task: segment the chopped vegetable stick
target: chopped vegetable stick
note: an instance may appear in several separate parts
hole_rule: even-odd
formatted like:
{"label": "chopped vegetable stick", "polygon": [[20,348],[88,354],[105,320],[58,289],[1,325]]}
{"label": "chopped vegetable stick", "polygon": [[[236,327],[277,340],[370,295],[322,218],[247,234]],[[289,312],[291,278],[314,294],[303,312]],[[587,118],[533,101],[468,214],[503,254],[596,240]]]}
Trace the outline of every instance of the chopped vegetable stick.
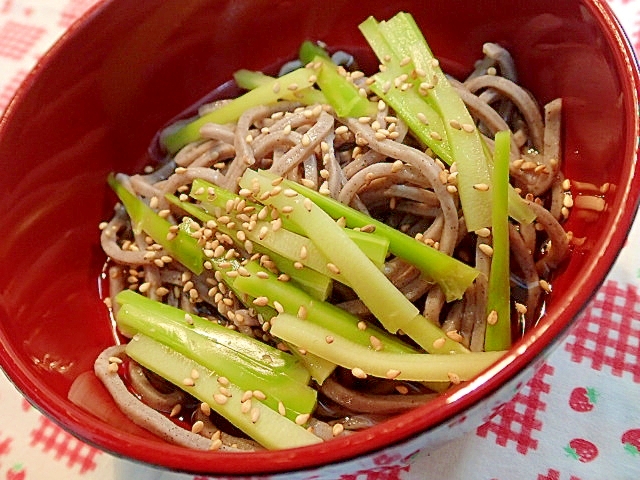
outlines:
{"label": "chopped vegetable stick", "polygon": [[216,109],[190,122],[175,132],[170,133],[163,138],[162,142],[169,153],[175,153],[186,144],[200,139],[200,128],[207,123],[227,124],[236,121],[244,111],[255,106],[272,104],[292,92],[295,85],[295,90],[301,90],[312,86],[317,76],[317,72],[309,68],[300,68],[268,83],[262,85],[238,97]]}
{"label": "chopped vegetable stick", "polygon": [[[409,58],[416,69],[422,72],[430,88],[425,89],[425,98],[440,113],[451,150],[451,156],[458,169],[458,189],[468,231],[474,231],[491,225],[491,195],[483,189],[474,188],[478,185],[490,185],[490,175],[481,139],[473,120],[465,105],[440,68],[437,60],[433,55],[423,35],[410,14],[400,12],[387,21],[378,23],[371,19],[367,20],[363,32],[369,41],[367,34],[376,25],[380,33],[394,53],[392,60],[399,62],[405,58]],[[372,42],[374,52],[380,43]]]}
{"label": "chopped vegetable stick", "polygon": [[[473,282],[479,273],[476,269],[429,246],[397,230],[354,209],[295,182],[284,180],[282,185],[286,188],[290,188],[309,198],[335,220],[345,218],[347,227],[356,228],[372,225],[376,228],[372,235],[381,235],[389,240],[389,250],[395,255],[416,266],[427,279],[439,284],[445,294],[448,301],[462,298],[465,291]],[[269,176],[269,172],[261,172],[261,174]]]}
{"label": "chopped vegetable stick", "polygon": [[270,195],[266,198],[261,194],[272,191],[271,179],[253,170],[246,170],[239,183],[242,187],[254,192],[267,204],[273,206],[299,226],[304,232],[329,259],[334,269],[356,293],[363,302],[388,331],[395,333],[400,329],[408,334],[425,350],[447,352],[453,351],[466,352],[466,347],[446,337],[444,344],[434,347],[435,340],[442,338],[442,331],[432,323],[421,317],[417,309],[356,246],[330,216],[308,198],[300,194],[294,197],[281,194]]}
{"label": "chopped vegetable stick", "polygon": [[310,373],[294,357],[255,339],[192,314],[189,321],[185,320],[185,312],[139,295],[135,297],[127,296],[128,302],[122,303],[117,315],[118,325],[136,333],[141,333],[163,344],[223,376],[245,390],[262,390],[267,396],[265,403],[276,411],[280,400],[288,405],[293,419],[298,414],[310,413],[316,406],[316,391],[307,385]]}
{"label": "chopped vegetable stick", "polygon": [[328,102],[333,108],[339,117],[357,117],[374,115],[378,107],[365,96],[360,95],[358,88],[351,82],[338,72],[336,65],[323,56],[316,56],[313,62],[321,65],[317,77],[317,83]]}
{"label": "chopped vegetable stick", "polygon": [[[307,430],[303,425],[299,425],[265,405],[262,401],[254,397],[250,399],[250,409],[243,408],[242,398],[245,391],[234,384],[228,384],[223,394],[220,389],[219,375],[198,363],[143,335],[138,335],[125,347],[128,355],[142,365],[209,405],[212,410],[217,412],[250,437],[267,449],[286,449],[321,443],[321,439]],[[193,386],[184,385],[184,378],[191,378],[194,371],[198,377]]]}
{"label": "chopped vegetable stick", "polygon": [[472,352],[465,354],[442,355],[428,354],[401,354],[372,350],[338,336],[334,335],[331,342],[326,341],[327,335],[331,335],[330,331],[317,324],[312,324],[286,313],[281,313],[272,322],[271,333],[301,348],[349,369],[358,368],[368,375],[383,378],[393,378],[401,380],[430,381],[449,381],[453,374],[461,380],[468,380],[482,371],[500,358],[505,352]]}
{"label": "chopped vegetable stick", "polygon": [[247,276],[238,276],[234,281],[234,288],[254,298],[261,297],[273,307],[278,303],[281,310],[299,316],[309,323],[317,323],[354,342],[369,348],[375,348],[371,343],[371,335],[375,336],[379,341],[378,345],[380,349],[401,353],[412,353],[416,350],[385,331],[366,322],[362,321],[354,315],[328,302],[317,301],[291,283],[278,281],[274,274],[261,267],[255,262],[248,262],[245,268],[252,274]]}
{"label": "chopped vegetable stick", "polygon": [[511,343],[510,295],[509,242],[508,198],[510,131],[497,132],[495,144],[495,153],[493,169],[492,227],[493,249],[488,285],[487,314],[488,319],[485,336],[485,351],[503,350],[509,348]]}
{"label": "chopped vegetable stick", "polygon": [[[262,72],[243,69],[234,72],[234,80],[239,87],[248,90],[252,90],[266,84],[274,84],[275,78],[265,74]],[[284,100],[294,100],[306,105],[323,104],[327,104],[327,100],[322,92],[314,88],[304,88],[304,89],[292,91],[290,90],[285,91],[282,96]]]}
{"label": "chopped vegetable stick", "polygon": [[127,190],[114,174],[108,176],[108,183],[115,192],[126,209],[135,228],[145,232],[157,243],[167,250],[171,256],[194,273],[199,274],[204,270],[205,255],[196,240],[183,230],[172,231],[173,226],[165,219],[161,217],[151,208],[139,198]]}

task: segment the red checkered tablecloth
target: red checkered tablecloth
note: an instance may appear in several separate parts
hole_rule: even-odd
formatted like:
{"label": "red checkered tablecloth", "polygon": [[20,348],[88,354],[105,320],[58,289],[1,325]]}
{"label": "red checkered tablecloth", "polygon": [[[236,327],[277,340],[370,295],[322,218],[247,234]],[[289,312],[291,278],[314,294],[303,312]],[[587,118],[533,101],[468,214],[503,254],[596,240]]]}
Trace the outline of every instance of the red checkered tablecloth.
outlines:
{"label": "red checkered tablecloth", "polygon": [[[376,480],[441,478],[450,479],[525,480],[634,480],[640,477],[640,254],[634,246],[640,245],[640,221],[636,221],[621,257],[569,336],[505,408],[476,430],[437,451],[421,457],[408,469],[390,469],[375,474]],[[64,432],[27,403],[4,376],[0,378],[0,479],[80,479],[103,480],[128,479],[206,480],[202,478],[160,471],[111,456],[87,445]],[[15,91],[37,60],[95,0],[0,0],[0,112],[6,107]],[[632,0],[609,0],[636,49],[640,51],[640,2]],[[374,480],[371,473],[353,480]]]}

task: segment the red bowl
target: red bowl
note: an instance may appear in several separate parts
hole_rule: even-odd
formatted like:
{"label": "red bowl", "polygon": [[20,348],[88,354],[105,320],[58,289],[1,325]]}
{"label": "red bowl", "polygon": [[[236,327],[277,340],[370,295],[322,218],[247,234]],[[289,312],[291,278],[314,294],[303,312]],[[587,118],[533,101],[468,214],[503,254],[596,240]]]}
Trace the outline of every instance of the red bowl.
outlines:
{"label": "red bowl", "polygon": [[[395,455],[434,447],[478,425],[486,414],[506,400],[564,334],[606,276],[624,242],[638,205],[640,178],[636,173],[638,126],[638,74],[631,48],[604,0],[472,1],[465,2],[369,1],[364,8],[351,1],[195,0],[110,0],[89,11],[40,62],[21,87],[0,123],[0,232],[0,361],[6,374],[32,403],[74,435],[114,454],[176,470],[214,474],[264,474],[296,471],[301,479],[310,468],[318,478],[337,478],[337,474],[365,466],[378,455]],[[595,218],[574,216],[566,227],[586,242],[576,248],[562,275],[556,280],[542,321],[497,364],[473,381],[420,408],[363,432],[312,447],[276,452],[241,454],[196,452],[128,433],[95,419],[66,400],[69,387],[78,374],[90,369],[97,354],[114,341],[108,314],[100,298],[98,280],[104,260],[99,244],[98,222],[106,218],[115,200],[104,182],[109,171],[136,171],[149,161],[148,147],[155,133],[169,119],[227,80],[239,68],[264,69],[291,59],[304,39],[324,40],[332,47],[355,52],[364,66],[375,64],[356,26],[368,15],[388,18],[401,9],[414,14],[435,51],[452,74],[468,72],[486,40],[508,46],[520,68],[521,81],[542,103],[563,96],[565,108],[564,148],[565,174],[572,179],[610,187],[604,196],[608,208]]]}

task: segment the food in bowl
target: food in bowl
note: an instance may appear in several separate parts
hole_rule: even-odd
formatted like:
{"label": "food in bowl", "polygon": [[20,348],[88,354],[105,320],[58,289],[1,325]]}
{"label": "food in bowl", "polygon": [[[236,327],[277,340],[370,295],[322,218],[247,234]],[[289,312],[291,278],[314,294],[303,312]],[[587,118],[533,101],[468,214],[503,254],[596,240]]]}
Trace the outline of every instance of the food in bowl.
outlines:
{"label": "food in bowl", "polygon": [[[170,442],[198,449],[246,450],[294,448],[349,434],[424,403],[486,369],[539,320],[555,272],[568,255],[570,237],[561,226],[572,204],[569,182],[561,172],[561,98],[540,105],[517,81],[517,71],[507,49],[489,42],[471,75],[461,82],[445,75],[410,14],[400,13],[385,21],[368,18],[359,27],[380,61],[379,70],[365,75],[344,53],[332,56],[320,45],[304,42],[298,63],[276,77],[244,70],[236,73],[236,82],[249,91],[234,99],[219,99],[201,106],[197,116],[169,126],[159,137],[166,157],[142,174],[109,176],[109,183],[119,198],[113,217],[102,224],[101,245],[107,257],[105,300],[112,312],[122,343],[104,350],[94,368],[122,411],[137,424]],[[74,401],[85,405],[72,387]]]}

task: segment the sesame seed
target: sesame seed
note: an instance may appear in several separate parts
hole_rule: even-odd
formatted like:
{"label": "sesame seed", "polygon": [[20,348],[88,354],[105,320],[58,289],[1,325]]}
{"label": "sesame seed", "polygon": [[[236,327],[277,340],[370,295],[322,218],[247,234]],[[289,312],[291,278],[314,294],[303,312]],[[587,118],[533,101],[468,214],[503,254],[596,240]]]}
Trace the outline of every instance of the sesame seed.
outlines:
{"label": "sesame seed", "polygon": [[211,408],[209,404],[205,402],[202,402],[200,405],[200,410],[203,414],[208,416],[211,412]]}
{"label": "sesame seed", "polygon": [[219,405],[223,405],[227,403],[229,397],[226,396],[226,395],[219,393],[215,394],[214,394],[213,398],[215,402]]}
{"label": "sesame seed", "polygon": [[357,324],[357,328],[361,331],[363,331],[367,329],[367,325],[366,322],[362,321],[359,321]]}
{"label": "sesame seed", "polygon": [[471,133],[475,131],[475,125],[467,123],[465,123],[461,125],[462,130],[468,133]]}
{"label": "sesame seed", "polygon": [[329,344],[333,343],[334,339],[334,337],[330,335],[328,335],[325,337],[325,341],[328,345]]}
{"label": "sesame seed", "polygon": [[178,404],[174,405],[169,415],[171,416],[169,417],[175,417],[180,413],[182,409],[182,405],[181,404]]}
{"label": "sesame seed", "polygon": [[233,397],[232,396],[232,394],[230,390],[225,386],[220,386],[219,388],[219,392],[229,398]]}
{"label": "sesame seed", "polygon": [[344,425],[341,423],[337,423],[332,426],[332,434],[334,437],[339,435],[343,433],[344,431]]}
{"label": "sesame seed", "polygon": [[392,165],[391,171],[392,173],[396,173],[402,170],[404,163],[400,160],[396,160]]}
{"label": "sesame seed", "polygon": [[279,82],[275,82],[272,88],[273,93],[279,93],[280,89],[280,84]]}
{"label": "sesame seed", "polygon": [[192,432],[197,434],[201,432],[204,428],[204,422],[199,420],[193,423],[191,430]]}
{"label": "sesame seed", "polygon": [[347,126],[343,125],[341,125],[335,129],[335,134],[338,135],[342,135],[348,133],[349,130]]}
{"label": "sesame seed", "polygon": [[298,425],[303,425],[308,422],[309,418],[310,418],[310,414],[298,414],[295,419],[295,423]]}
{"label": "sesame seed", "polygon": [[358,122],[362,124],[366,124],[371,122],[371,117],[366,116],[362,116],[358,118]]}
{"label": "sesame seed", "polygon": [[447,375],[452,384],[456,385],[460,383],[461,380],[460,379],[459,375],[456,374],[452,372],[448,372]]}
{"label": "sesame seed", "polygon": [[490,245],[483,243],[482,243],[478,245],[478,247],[481,252],[489,257],[491,257],[493,254],[493,249]]}
{"label": "sesame seed", "polygon": [[361,379],[365,379],[367,378],[367,374],[360,368],[359,367],[355,367],[351,369],[351,372],[354,377]]}
{"label": "sesame seed", "polygon": [[185,386],[189,386],[191,387],[195,385],[194,379],[192,378],[185,378],[184,380],[183,378],[182,384]]}
{"label": "sesame seed", "polygon": [[489,189],[489,185],[485,183],[476,183],[478,184],[474,184],[473,187],[475,190],[482,191],[488,191]]}
{"label": "sesame seed", "polygon": [[387,379],[394,379],[398,377],[400,375],[401,371],[396,369],[389,369],[386,373],[385,375]]}
{"label": "sesame seed", "polygon": [[279,401],[278,404],[278,413],[283,416],[287,415],[286,414],[286,410],[284,405],[282,401]]}
{"label": "sesame seed", "polygon": [[539,282],[540,287],[546,292],[549,293],[551,292],[551,286],[546,280],[542,279],[540,279]]}
{"label": "sesame seed", "polygon": [[436,349],[442,348],[445,344],[446,343],[446,339],[444,337],[440,337],[435,340],[434,340],[432,346]]}
{"label": "sesame seed", "polygon": [[463,338],[457,331],[453,330],[446,332],[447,337],[448,337],[452,340],[457,342],[461,342],[463,339]]}
{"label": "sesame seed", "polygon": [[437,141],[441,141],[442,140],[442,136],[437,132],[436,131],[432,131],[431,133],[430,131],[430,137],[435,140]]}
{"label": "sesame seed", "polygon": [[381,340],[377,337],[373,335],[372,334],[369,338],[369,340],[371,345],[375,351],[379,351],[383,349],[383,344]]}
{"label": "sesame seed", "polygon": [[491,232],[489,228],[484,227],[475,231],[476,235],[482,238],[486,238],[490,236]]}
{"label": "sesame seed", "polygon": [[518,313],[522,315],[526,314],[527,310],[527,307],[524,305],[520,303],[516,302],[515,304],[515,308]]}
{"label": "sesame seed", "polygon": [[221,439],[219,438],[214,438],[216,439],[212,439],[209,449],[209,450],[214,451],[218,450],[222,447],[223,443]]}
{"label": "sesame seed", "polygon": [[574,204],[574,202],[572,196],[568,194],[565,194],[563,198],[563,206],[567,208],[572,208]]}
{"label": "sesame seed", "polygon": [[303,206],[304,206],[306,210],[310,212],[312,208],[313,204],[313,203],[309,198],[305,198],[303,202]]}
{"label": "sesame seed", "polygon": [[119,369],[119,367],[118,363],[112,362],[110,362],[107,368],[108,372],[111,373],[117,373]]}
{"label": "sesame seed", "polygon": [[326,264],[328,270],[334,274],[338,275],[340,272],[339,268],[334,264],[330,262]]}
{"label": "sesame seed", "polygon": [[256,407],[255,407],[251,409],[250,414],[251,419],[252,423],[256,423],[259,419],[260,415],[260,409]]}
{"label": "sesame seed", "polygon": [[402,395],[405,395],[409,393],[409,390],[407,386],[405,385],[397,385],[395,388],[396,391]]}
{"label": "sesame seed", "polygon": [[496,310],[491,310],[487,317],[487,323],[490,325],[494,325],[497,323],[498,319],[498,314]]}
{"label": "sesame seed", "polygon": [[244,392],[241,398],[241,402],[244,402],[251,399],[253,396],[253,391],[249,390],[248,390]]}
{"label": "sesame seed", "polygon": [[460,123],[458,120],[454,119],[452,119],[451,121],[450,119],[449,125],[453,128],[459,130],[462,128]]}
{"label": "sesame seed", "polygon": [[253,392],[253,396],[257,399],[263,401],[267,398],[265,393],[260,390],[254,390]]}

